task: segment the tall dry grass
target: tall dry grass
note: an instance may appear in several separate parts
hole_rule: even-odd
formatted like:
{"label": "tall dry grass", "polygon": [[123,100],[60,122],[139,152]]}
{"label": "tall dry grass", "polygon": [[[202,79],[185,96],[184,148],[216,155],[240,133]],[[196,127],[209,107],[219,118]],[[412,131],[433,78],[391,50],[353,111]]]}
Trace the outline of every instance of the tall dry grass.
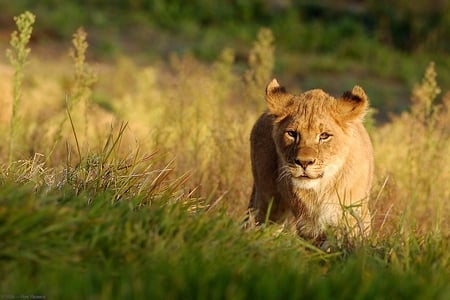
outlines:
{"label": "tall dry grass", "polygon": [[450,162],[450,137],[448,129],[450,122],[448,111],[450,99],[448,93],[439,98],[441,91],[437,83],[437,75],[434,68],[434,63],[430,63],[421,82],[414,87],[411,97],[411,107],[409,111],[393,118],[391,122],[374,131],[373,136],[376,152],[376,161],[378,185],[374,190],[379,193],[374,204],[376,213],[376,221],[381,227],[386,226],[386,232],[396,229],[403,233],[417,232],[428,232],[441,233],[448,237],[450,233],[450,225],[449,221],[450,211],[450,173],[446,168]]}

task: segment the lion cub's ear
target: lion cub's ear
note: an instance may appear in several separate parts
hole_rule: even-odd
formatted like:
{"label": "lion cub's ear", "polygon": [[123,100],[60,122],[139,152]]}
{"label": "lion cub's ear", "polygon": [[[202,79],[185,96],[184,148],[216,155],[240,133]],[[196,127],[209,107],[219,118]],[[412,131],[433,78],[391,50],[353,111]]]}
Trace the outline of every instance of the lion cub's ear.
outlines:
{"label": "lion cub's ear", "polygon": [[266,88],[266,100],[269,111],[272,114],[279,117],[283,114],[286,108],[290,103],[291,98],[284,87],[280,86],[280,85],[276,79],[272,79],[268,84]]}
{"label": "lion cub's ear", "polygon": [[344,121],[352,121],[356,119],[362,120],[367,112],[368,106],[368,99],[363,89],[358,86],[354,86],[352,91],[346,91],[341,98],[338,99],[337,104],[337,109],[338,113]]}

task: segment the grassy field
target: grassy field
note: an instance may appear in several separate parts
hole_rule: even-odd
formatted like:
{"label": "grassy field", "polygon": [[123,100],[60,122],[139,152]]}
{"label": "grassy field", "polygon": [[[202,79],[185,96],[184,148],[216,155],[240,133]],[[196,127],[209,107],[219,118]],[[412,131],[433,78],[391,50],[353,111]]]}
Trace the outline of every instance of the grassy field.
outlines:
{"label": "grassy field", "polygon": [[[138,64],[128,56],[119,56],[111,63],[90,63],[85,31],[79,30],[74,34],[70,51],[48,56],[27,51],[33,17],[22,15],[6,58],[0,60],[0,140],[0,231],[0,298],[98,299],[125,298],[160,299],[450,299],[450,173],[446,168],[450,163],[450,94],[438,86],[437,66],[430,62],[411,92],[410,108],[381,126],[367,119],[376,154],[376,180],[372,191],[373,235],[356,243],[335,242],[329,251],[321,251],[279,224],[242,227],[252,182],[249,159],[249,133],[252,125],[265,106],[263,95],[265,84],[273,75],[277,60],[271,31],[263,28],[254,39],[245,68],[237,65],[236,50],[227,47],[213,63],[204,63],[192,55],[170,55],[168,63]],[[305,88],[289,85],[290,91]]]}

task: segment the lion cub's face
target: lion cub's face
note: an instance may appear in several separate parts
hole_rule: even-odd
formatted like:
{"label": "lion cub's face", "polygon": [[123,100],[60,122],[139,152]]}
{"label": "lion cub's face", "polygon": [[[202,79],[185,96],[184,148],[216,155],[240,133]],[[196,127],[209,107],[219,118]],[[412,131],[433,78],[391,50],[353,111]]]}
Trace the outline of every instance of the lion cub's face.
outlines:
{"label": "lion cub's face", "polygon": [[367,98],[361,88],[356,87],[350,92],[345,93],[342,98],[336,99],[321,90],[311,90],[299,95],[288,94],[275,80],[268,84],[266,95],[269,111],[274,117],[273,137],[280,160],[280,180],[290,179],[294,187],[301,189],[313,189],[318,190],[332,181],[345,162],[350,149],[348,140],[352,134],[351,122],[360,122],[366,110],[367,104]]}

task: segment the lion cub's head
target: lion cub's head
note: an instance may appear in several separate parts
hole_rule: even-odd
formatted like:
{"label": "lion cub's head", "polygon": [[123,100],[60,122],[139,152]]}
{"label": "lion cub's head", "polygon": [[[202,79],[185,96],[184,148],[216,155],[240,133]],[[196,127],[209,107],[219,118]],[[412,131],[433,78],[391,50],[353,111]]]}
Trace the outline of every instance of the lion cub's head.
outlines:
{"label": "lion cub's head", "polygon": [[362,121],[368,106],[367,96],[361,87],[355,86],[351,92],[345,92],[342,97],[336,99],[319,89],[311,90],[298,95],[288,94],[275,78],[268,85],[266,89],[266,99],[269,112],[274,117],[273,137],[281,166],[280,180],[289,178],[294,188],[320,190],[333,182],[337,176],[346,176],[339,173],[346,164],[356,162],[349,162],[352,140],[357,138],[356,128]]}

